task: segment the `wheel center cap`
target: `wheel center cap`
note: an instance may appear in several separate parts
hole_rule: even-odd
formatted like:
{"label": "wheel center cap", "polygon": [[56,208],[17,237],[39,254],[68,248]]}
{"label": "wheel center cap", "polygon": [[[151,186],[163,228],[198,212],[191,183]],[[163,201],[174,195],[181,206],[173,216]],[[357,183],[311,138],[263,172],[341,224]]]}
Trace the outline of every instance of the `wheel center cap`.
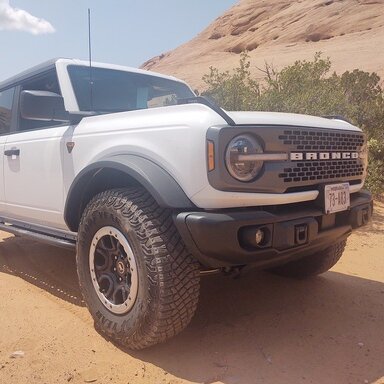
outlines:
{"label": "wheel center cap", "polygon": [[121,276],[124,276],[126,274],[127,270],[127,268],[124,262],[122,261],[118,261],[116,264],[116,269],[117,273]]}

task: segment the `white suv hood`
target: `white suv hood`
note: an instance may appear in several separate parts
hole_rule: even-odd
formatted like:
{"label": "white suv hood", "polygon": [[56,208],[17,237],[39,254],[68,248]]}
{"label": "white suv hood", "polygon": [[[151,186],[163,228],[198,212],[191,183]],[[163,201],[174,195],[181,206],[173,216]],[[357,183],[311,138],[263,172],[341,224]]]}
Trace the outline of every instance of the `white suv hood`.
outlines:
{"label": "white suv hood", "polygon": [[360,129],[343,120],[337,119],[330,119],[307,115],[273,112],[238,112],[230,111],[232,112],[225,112],[234,120],[236,124],[263,125],[275,125],[294,126],[323,128],[362,131]]}

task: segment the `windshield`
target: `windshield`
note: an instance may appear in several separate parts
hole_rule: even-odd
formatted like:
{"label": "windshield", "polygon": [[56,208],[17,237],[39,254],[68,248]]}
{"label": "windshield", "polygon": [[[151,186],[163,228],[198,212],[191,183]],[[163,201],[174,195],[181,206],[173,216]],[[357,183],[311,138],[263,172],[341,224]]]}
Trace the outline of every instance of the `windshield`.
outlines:
{"label": "windshield", "polygon": [[[177,104],[177,100],[183,98],[194,97],[192,91],[184,84],[180,82],[145,74],[93,67],[91,70],[86,66],[69,65],[68,71],[77,101],[80,111],[94,111],[103,113],[151,108]],[[92,88],[90,85],[90,74],[92,74]]]}

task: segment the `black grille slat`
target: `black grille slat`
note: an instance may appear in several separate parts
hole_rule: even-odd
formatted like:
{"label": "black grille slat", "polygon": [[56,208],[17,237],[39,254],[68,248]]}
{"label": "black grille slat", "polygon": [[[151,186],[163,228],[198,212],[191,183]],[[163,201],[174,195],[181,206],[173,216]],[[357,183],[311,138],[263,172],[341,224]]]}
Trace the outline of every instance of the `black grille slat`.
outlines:
{"label": "black grille slat", "polygon": [[354,133],[319,132],[312,132],[297,130],[285,130],[282,135],[279,135],[279,139],[286,145],[293,145],[296,150],[319,150],[342,151],[358,151],[364,144],[364,137],[362,134]]}
{"label": "black grille slat", "polygon": [[307,181],[308,179],[313,180],[313,177],[324,180],[336,178],[342,178],[354,176],[363,176],[364,172],[364,167],[359,160],[332,160],[327,162],[321,162],[317,161],[295,164],[295,168],[284,168],[282,173],[279,174],[279,178],[283,178],[285,182],[291,182],[286,179],[294,177],[298,177],[301,179],[296,181]]}

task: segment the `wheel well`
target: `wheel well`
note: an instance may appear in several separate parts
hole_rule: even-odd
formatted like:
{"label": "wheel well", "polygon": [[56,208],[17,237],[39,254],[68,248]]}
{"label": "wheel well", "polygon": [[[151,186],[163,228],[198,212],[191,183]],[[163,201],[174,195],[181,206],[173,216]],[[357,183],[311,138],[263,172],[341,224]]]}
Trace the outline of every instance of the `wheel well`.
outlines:
{"label": "wheel well", "polygon": [[120,170],[112,168],[100,168],[98,169],[94,169],[85,174],[77,184],[71,194],[70,200],[65,209],[65,219],[71,231],[77,232],[82,214],[85,208],[94,196],[101,192],[111,189],[132,186],[136,186],[141,185],[133,177]]}
{"label": "wheel well", "polygon": [[195,205],[191,202],[183,190],[173,177],[165,170],[155,163],[142,157],[134,155],[117,155],[91,164],[80,172],[76,177],[69,189],[64,211],[64,218],[67,225],[70,230],[76,232],[78,228],[82,214],[86,206],[95,195],[106,190],[131,186],[140,186],[150,193],[160,206],[172,209],[196,209]]}

